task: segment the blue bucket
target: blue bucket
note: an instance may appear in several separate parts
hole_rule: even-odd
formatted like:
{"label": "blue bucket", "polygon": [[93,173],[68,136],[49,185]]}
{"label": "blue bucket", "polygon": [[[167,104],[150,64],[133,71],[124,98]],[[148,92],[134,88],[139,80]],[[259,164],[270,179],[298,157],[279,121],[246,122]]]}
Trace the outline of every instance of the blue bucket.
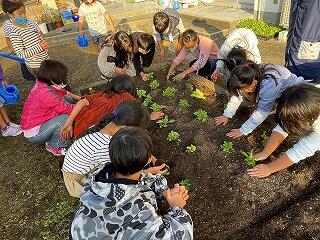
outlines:
{"label": "blue bucket", "polygon": [[89,45],[89,41],[87,37],[85,36],[87,35],[78,35],[77,41],[80,48],[84,48],[88,46]]}
{"label": "blue bucket", "polygon": [[67,20],[73,19],[72,18],[72,14],[71,10],[64,10],[63,13],[64,18]]}
{"label": "blue bucket", "polygon": [[78,15],[74,15],[73,17],[72,15],[72,18],[74,22],[78,22],[79,20],[79,16]]}
{"label": "blue bucket", "polygon": [[0,96],[5,100],[7,104],[12,105],[13,105],[19,102],[20,98],[20,94],[18,88],[16,86],[12,85],[8,85],[4,87],[0,87]]}

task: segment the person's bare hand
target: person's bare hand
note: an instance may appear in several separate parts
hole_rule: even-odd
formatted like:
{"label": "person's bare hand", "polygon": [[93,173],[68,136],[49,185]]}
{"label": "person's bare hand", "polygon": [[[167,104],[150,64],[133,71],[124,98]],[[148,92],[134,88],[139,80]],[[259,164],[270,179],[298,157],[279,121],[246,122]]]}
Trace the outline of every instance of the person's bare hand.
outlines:
{"label": "person's bare hand", "polygon": [[62,139],[67,140],[71,138],[73,134],[73,129],[72,125],[64,125],[62,129],[61,130],[60,135]]}
{"label": "person's bare hand", "polygon": [[143,71],[142,73],[141,71],[140,76],[141,77],[143,81],[148,81],[147,73],[146,75]]}
{"label": "person's bare hand", "polygon": [[227,136],[233,138],[233,139],[240,138],[242,135],[243,137],[243,135],[240,130],[241,129],[233,129],[228,133],[226,134]]}
{"label": "person's bare hand", "polygon": [[126,73],[126,69],[125,68],[115,67],[115,71],[117,75],[121,75]]}
{"label": "person's bare hand", "polygon": [[223,115],[221,116],[215,117],[214,120],[216,125],[218,126],[222,124],[224,126],[228,123],[229,119],[229,118]]}
{"label": "person's bare hand", "polygon": [[163,118],[164,114],[163,112],[152,112],[150,115],[150,120],[157,120]]}
{"label": "person's bare hand", "polygon": [[168,166],[165,164],[161,164],[163,165],[147,168],[149,169],[145,169],[144,172],[154,174],[154,175],[161,174],[161,175],[165,174],[168,170]]}
{"label": "person's bare hand", "polygon": [[215,81],[217,80],[219,75],[220,75],[221,69],[222,68],[217,67],[213,73],[212,72],[211,79]]}
{"label": "person's bare hand", "polygon": [[44,40],[43,39],[40,43],[41,48],[46,51],[48,50],[48,43]]}
{"label": "person's bare hand", "polygon": [[164,49],[162,47],[160,50],[160,59],[164,60],[166,58],[166,54]]}
{"label": "person's bare hand", "polygon": [[[172,207],[178,207],[183,208],[185,206],[186,202],[183,197],[182,197],[180,193],[180,189],[179,188],[179,193],[175,193],[171,192],[171,188],[170,190],[170,194],[168,193],[166,197],[167,201],[171,208]],[[177,188],[174,188],[173,191],[177,191]]]}
{"label": "person's bare hand", "polygon": [[253,176],[251,177],[263,178],[268,176],[273,173],[272,172],[268,164],[260,164],[254,167],[255,168],[249,169],[247,171],[248,175]]}
{"label": "person's bare hand", "polygon": [[263,152],[260,152],[256,154],[255,155],[255,160],[258,161],[264,160],[268,158],[269,156],[269,155],[262,151]]}

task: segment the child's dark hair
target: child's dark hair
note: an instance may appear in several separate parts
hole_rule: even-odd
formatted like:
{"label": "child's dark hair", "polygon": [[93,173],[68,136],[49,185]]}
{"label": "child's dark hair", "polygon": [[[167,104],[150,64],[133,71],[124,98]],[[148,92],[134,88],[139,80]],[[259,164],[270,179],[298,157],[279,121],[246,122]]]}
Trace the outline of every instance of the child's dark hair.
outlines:
{"label": "child's dark hair", "polygon": [[19,8],[24,7],[24,4],[22,0],[2,0],[2,10],[6,13],[12,14],[12,13],[18,9],[21,9]]}
{"label": "child's dark hair", "polygon": [[253,62],[249,60],[248,60],[246,64],[242,65],[235,66],[231,73],[227,85],[228,92],[236,96],[239,96],[239,90],[246,87],[250,86],[254,80],[257,80],[257,85],[255,89],[255,94],[257,95],[259,91],[260,87],[261,81],[265,79],[272,78],[277,84],[276,79],[272,74],[265,73],[268,72],[266,71],[273,70],[279,72],[274,68],[266,68],[266,65],[262,66],[260,66]]}
{"label": "child's dark hair", "polygon": [[198,41],[198,33],[191,29],[188,29],[184,31],[179,38],[180,42],[184,45],[184,44],[189,42],[192,41]]}
{"label": "child's dark hair", "polygon": [[149,51],[152,47],[153,45],[154,47],[155,43],[153,36],[147,33],[142,33],[144,34],[141,34],[137,40],[137,43],[138,47],[145,51]]}
{"label": "child's dark hair", "polygon": [[161,34],[168,28],[170,20],[168,15],[164,12],[158,12],[154,15],[153,20],[153,24],[155,28],[156,31]]}
{"label": "child's dark hair", "polygon": [[237,66],[240,65],[245,65],[243,64],[247,63],[247,55],[245,50],[241,48],[237,47],[233,47],[227,56],[225,60],[225,63],[228,70],[231,71]]}
{"label": "child's dark hair", "polygon": [[[128,63],[129,59],[132,58],[132,54],[133,42],[132,36],[123,31],[118,31],[118,32],[114,34],[110,34],[102,45],[101,47],[108,46],[113,46],[116,53],[115,64],[120,67],[125,67]],[[128,43],[129,45],[128,49],[125,48],[125,44],[126,46]]]}
{"label": "child's dark hair", "polygon": [[130,94],[135,98],[137,97],[137,92],[135,83],[132,79],[131,77],[126,74],[122,74],[114,77],[108,82],[106,88],[104,92],[109,96],[111,96],[115,94],[118,94],[126,92]]}
{"label": "child's dark hair", "polygon": [[152,156],[152,142],[150,137],[145,130],[137,127],[127,127],[118,131],[111,139],[109,146],[109,153],[111,161],[112,166],[115,172],[118,172],[124,175],[128,176],[143,170],[144,166],[148,163],[148,159]]}
{"label": "child's dark hair", "polygon": [[284,91],[278,101],[277,110],[275,115],[276,121],[285,131],[291,134],[300,136],[305,135],[313,131],[313,125],[315,121],[320,115],[320,89],[310,84],[301,84],[294,86],[290,87]]}
{"label": "child's dark hair", "polygon": [[58,61],[52,60],[44,60],[41,64],[39,69],[37,73],[37,79],[41,82],[51,85],[54,83],[59,85],[60,84],[65,84],[67,79],[68,68],[62,63]]}
{"label": "child's dark hair", "polygon": [[97,132],[104,128],[107,125],[112,122],[118,126],[131,126],[140,127],[145,129],[149,122],[149,117],[150,115],[146,108],[141,105],[141,103],[135,100],[125,101],[119,104],[113,112],[108,114],[102,118],[100,122],[95,126],[89,129],[82,134],[77,138],[79,138],[92,133]]}

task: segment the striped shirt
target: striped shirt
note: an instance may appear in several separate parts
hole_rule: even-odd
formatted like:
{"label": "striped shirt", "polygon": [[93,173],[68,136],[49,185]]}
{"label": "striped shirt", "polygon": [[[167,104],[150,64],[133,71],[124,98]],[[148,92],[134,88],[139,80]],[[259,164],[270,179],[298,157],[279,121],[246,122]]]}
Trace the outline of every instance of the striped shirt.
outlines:
{"label": "striped shirt", "polygon": [[40,47],[40,43],[42,39],[41,35],[41,31],[38,26],[37,23],[28,21],[27,24],[28,28],[23,28],[13,25],[12,26],[11,31],[9,35],[13,48],[17,56],[26,60],[26,65],[31,68],[39,68],[43,60],[49,59],[48,53]]}
{"label": "striped shirt", "polygon": [[110,163],[109,150],[109,144],[112,136],[103,134],[99,132],[94,132],[96,133],[89,134],[75,141],[68,150],[66,155],[64,161],[62,169],[65,172],[73,173],[78,174],[86,174],[97,168],[103,167],[106,163]]}
{"label": "striped shirt", "polygon": [[10,35],[11,30],[13,26],[12,22],[10,21],[12,20],[6,20],[3,25],[3,29],[5,38],[8,38]]}

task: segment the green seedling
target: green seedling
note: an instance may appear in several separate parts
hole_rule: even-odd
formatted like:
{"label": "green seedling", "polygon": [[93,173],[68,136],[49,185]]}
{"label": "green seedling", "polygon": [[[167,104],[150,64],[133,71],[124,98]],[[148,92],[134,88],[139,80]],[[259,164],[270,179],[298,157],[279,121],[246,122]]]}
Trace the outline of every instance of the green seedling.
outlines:
{"label": "green seedling", "polygon": [[190,105],[186,99],[181,99],[179,102],[179,106],[183,109],[188,108]]}
{"label": "green seedling", "polygon": [[137,92],[137,94],[140,99],[144,97],[146,97],[146,91],[143,89],[138,89]]}
{"label": "green seedling", "polygon": [[151,105],[152,103],[152,97],[149,93],[145,98],[143,104],[143,105],[147,107]]}
{"label": "green seedling", "polygon": [[228,154],[232,152],[233,151],[234,151],[233,147],[233,143],[228,141],[223,141],[225,142],[221,145],[220,146],[220,147],[224,153]]}
{"label": "green seedling", "polygon": [[170,175],[170,171],[168,169],[166,172],[161,175],[166,176]]}
{"label": "green seedling", "polygon": [[162,95],[165,97],[173,97],[175,95],[176,89],[173,87],[168,87],[164,90],[163,91]]}
{"label": "green seedling", "polygon": [[153,103],[150,108],[151,110],[152,108],[153,112],[160,112],[165,106],[155,103]]}
{"label": "green seedling", "polygon": [[166,72],[168,67],[170,66],[166,63],[164,63],[159,66],[159,70],[162,72]]}
{"label": "green seedling", "polygon": [[88,87],[89,94],[94,94],[95,92],[95,91],[91,86],[89,89]]}
{"label": "green seedling", "polygon": [[249,151],[251,152],[246,152],[242,150],[240,150],[241,154],[244,156],[248,167],[252,167],[256,166],[256,159],[255,161],[253,150]]}
{"label": "green seedling", "polygon": [[160,85],[158,81],[155,79],[153,80],[152,80],[150,84],[150,88],[153,90],[157,89]]}
{"label": "green seedling", "polygon": [[200,109],[195,112],[194,113],[194,114],[199,121],[202,122],[206,122],[208,119],[208,115],[206,111],[201,109]]}
{"label": "green seedling", "polygon": [[183,83],[182,82],[183,79],[180,77],[176,76],[175,78],[175,82],[179,83]]}
{"label": "green seedling", "polygon": [[177,73],[176,69],[173,69],[172,71],[172,75],[175,76]]}
{"label": "green seedling", "polygon": [[197,147],[192,144],[186,147],[186,152],[190,153],[194,153],[196,151]]}
{"label": "green seedling", "polygon": [[165,117],[161,119],[156,122],[157,123],[159,124],[160,128],[165,128],[167,127],[169,123],[173,123],[175,121],[173,120],[169,120],[168,116],[166,115]]}
{"label": "green seedling", "polygon": [[203,92],[196,88],[197,89],[192,92],[191,96],[198,99],[206,99],[206,98],[203,93]]}
{"label": "green seedling", "polygon": [[183,186],[188,190],[190,190],[191,184],[189,180],[190,179],[185,179],[183,180],[180,181],[182,182],[178,183],[182,186]]}
{"label": "green seedling", "polygon": [[154,73],[153,72],[149,72],[147,75],[147,79],[150,81],[154,80]]}
{"label": "green seedling", "polygon": [[194,89],[194,87],[191,83],[187,85],[187,88],[190,93],[193,93]]}
{"label": "green seedling", "polygon": [[179,133],[172,130],[168,135],[167,138],[167,140],[171,142],[172,141],[180,141],[179,136],[180,138],[180,134]]}
{"label": "green seedling", "polygon": [[262,138],[264,143],[265,143],[269,140],[269,136],[267,135],[266,131],[263,131],[263,133],[261,135]]}

